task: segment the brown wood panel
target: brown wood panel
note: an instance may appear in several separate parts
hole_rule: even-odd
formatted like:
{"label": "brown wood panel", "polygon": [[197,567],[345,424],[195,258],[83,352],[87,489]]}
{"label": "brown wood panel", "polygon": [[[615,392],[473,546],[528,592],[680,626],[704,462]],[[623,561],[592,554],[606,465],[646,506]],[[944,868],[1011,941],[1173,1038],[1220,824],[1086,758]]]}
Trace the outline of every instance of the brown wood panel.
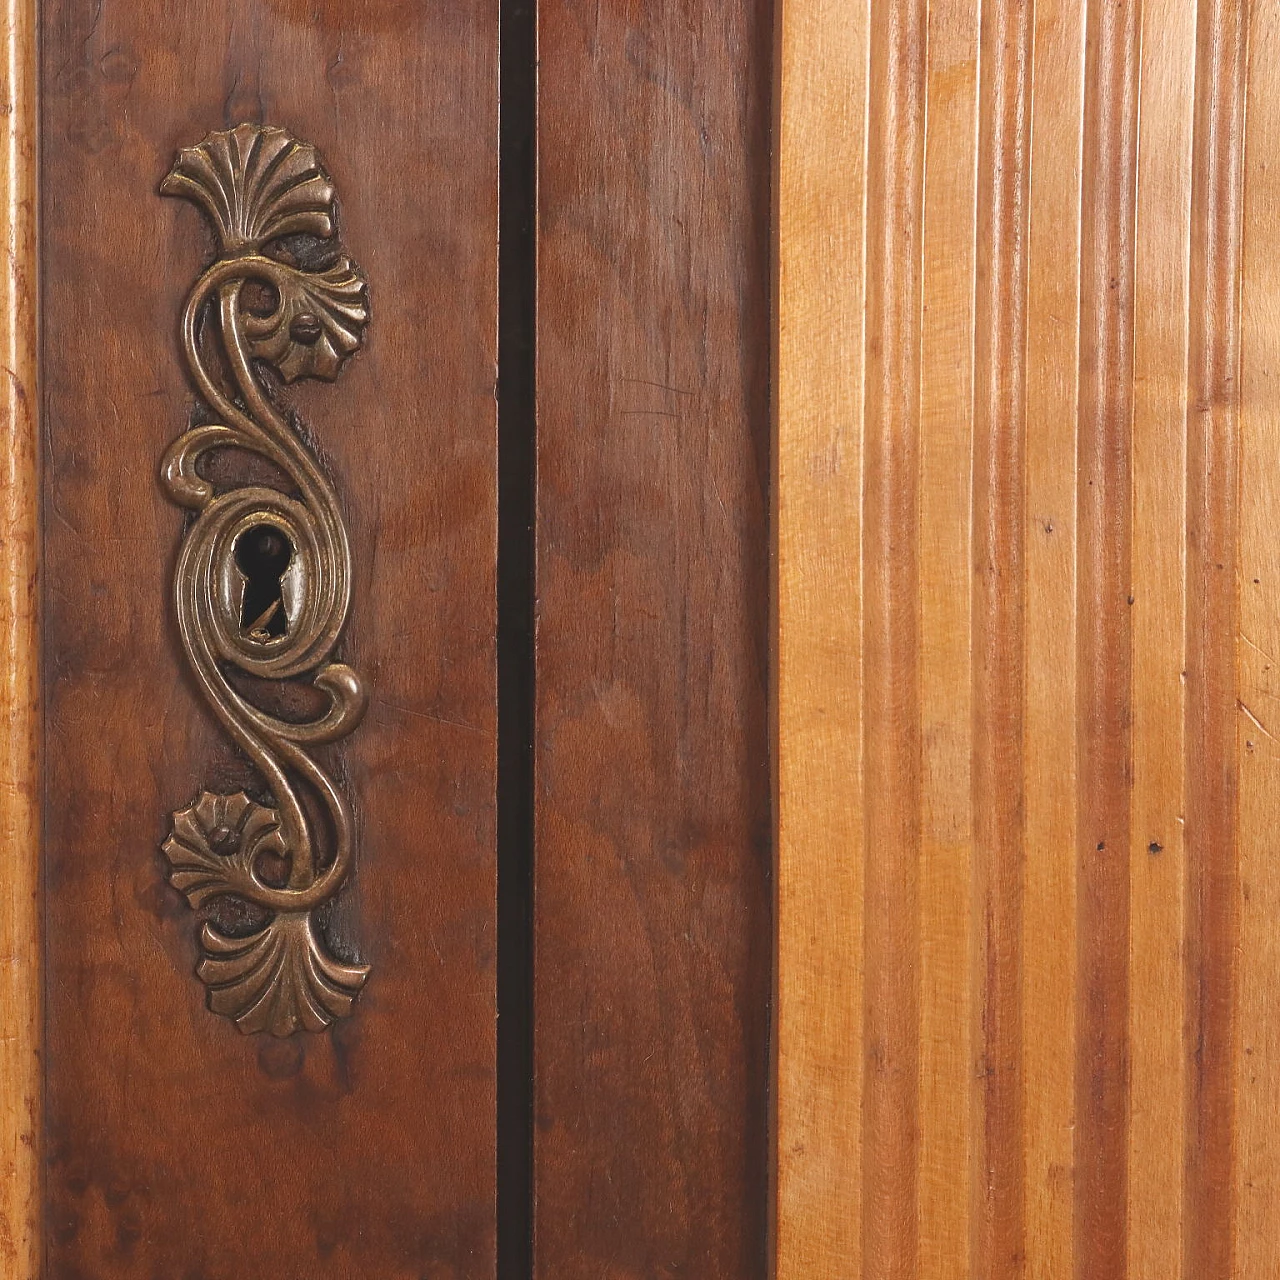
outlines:
{"label": "brown wood panel", "polygon": [[1275,359],[1280,333],[1276,262],[1275,0],[1171,0],[949,4],[871,3],[853,20],[829,0],[792,0],[781,12],[777,463],[778,1071],[778,1279],[1000,1277],[1046,1280],[1263,1280],[1280,1265],[1274,1222],[1280,1167],[1277,1080],[1274,672],[1277,651]]}
{"label": "brown wood panel", "polygon": [[[43,7],[45,553],[47,740],[48,1280],[224,1280],[247,1276],[487,1277],[494,1271],[494,693],[496,141],[496,4],[318,0],[53,0]],[[307,383],[288,390],[333,477],[352,539],[355,599],[341,654],[369,679],[372,700],[366,722],[331,755],[358,814],[356,871],[329,924],[374,969],[352,1016],[324,1034],[248,1038],[203,1007],[191,911],[165,882],[159,850],[170,816],[208,786],[262,788],[195,696],[177,643],[170,585],[183,519],[158,487],[158,461],[194,409],[177,341],[180,305],[212,247],[199,211],[156,191],[178,148],[244,119],[278,124],[317,146],[338,188],[344,242],[369,276],[373,317],[366,345],[334,386]]]}
{"label": "brown wood panel", "polygon": [[540,11],[538,662],[535,855],[536,1273],[545,1280],[678,1275],[743,1280],[765,1275],[767,1038],[770,964],[768,753],[766,739],[769,201],[772,6],[763,0],[546,0]]}

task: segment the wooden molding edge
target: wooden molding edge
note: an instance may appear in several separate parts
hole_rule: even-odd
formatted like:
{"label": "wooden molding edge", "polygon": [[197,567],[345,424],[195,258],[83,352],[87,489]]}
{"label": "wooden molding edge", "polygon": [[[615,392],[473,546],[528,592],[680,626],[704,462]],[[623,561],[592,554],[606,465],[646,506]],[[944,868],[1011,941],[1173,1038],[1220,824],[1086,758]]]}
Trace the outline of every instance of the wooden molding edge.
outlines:
{"label": "wooden molding edge", "polygon": [[0,454],[0,721],[0,844],[3,854],[0,901],[0,1227],[0,1273],[12,1280],[37,1280],[41,1262],[42,999],[40,857],[41,812],[38,558],[39,554],[38,327],[37,185],[38,173],[37,27],[36,0],[3,0],[1,36],[3,65],[3,147],[0,151],[0,224],[6,267],[0,274],[0,334],[4,379],[0,386],[4,439]]}

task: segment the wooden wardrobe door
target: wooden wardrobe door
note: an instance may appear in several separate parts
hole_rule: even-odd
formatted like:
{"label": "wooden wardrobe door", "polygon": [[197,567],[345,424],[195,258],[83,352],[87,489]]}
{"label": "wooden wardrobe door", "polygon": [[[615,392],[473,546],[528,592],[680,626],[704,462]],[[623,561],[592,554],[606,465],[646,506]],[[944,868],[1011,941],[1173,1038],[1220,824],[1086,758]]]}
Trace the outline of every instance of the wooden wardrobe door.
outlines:
{"label": "wooden wardrobe door", "polygon": [[1280,9],[1270,0],[935,0],[789,0],[782,8],[779,96],[777,536],[778,554],[778,1278],[1123,1280],[1263,1280],[1280,1272],[1280,1007],[1277,1003],[1277,647],[1280,601],[1274,515],[1279,488],[1277,210]]}
{"label": "wooden wardrobe door", "polygon": [[[496,3],[52,0],[41,9],[46,980],[48,1278],[492,1277],[495,1227],[495,687]],[[354,811],[355,864],[337,898],[313,919],[335,961],[371,967],[350,1013],[318,1032],[218,1016],[196,976],[198,916],[166,878],[171,817],[207,793],[281,803],[211,709],[187,667],[173,600],[179,548],[195,527],[161,487],[161,458],[180,433],[217,415],[190,381],[178,334],[183,305],[199,274],[219,255],[272,250],[257,235],[317,233],[315,220],[288,221],[319,198],[299,184],[274,207],[279,223],[245,221],[219,244],[209,210],[159,192],[180,150],[244,123],[243,152],[208,153],[209,182],[249,203],[310,164],[252,129],[272,125],[315,149],[337,193],[340,242],[368,281],[368,330],[352,317],[363,305],[330,257],[306,277],[313,294],[236,303],[263,314],[294,305],[284,347],[253,346],[258,378],[332,486],[350,541],[351,613],[334,658],[354,668],[369,690],[364,723],[332,746],[306,745]],[[220,491],[253,481],[310,498],[293,480],[234,456],[206,463]],[[301,788],[324,865],[334,836],[313,789]],[[278,687],[263,702],[288,719],[317,713]],[[332,374],[348,331],[362,343],[334,383],[290,377]],[[285,242],[280,261],[299,263],[317,246]],[[248,820],[219,808],[221,827]]]}

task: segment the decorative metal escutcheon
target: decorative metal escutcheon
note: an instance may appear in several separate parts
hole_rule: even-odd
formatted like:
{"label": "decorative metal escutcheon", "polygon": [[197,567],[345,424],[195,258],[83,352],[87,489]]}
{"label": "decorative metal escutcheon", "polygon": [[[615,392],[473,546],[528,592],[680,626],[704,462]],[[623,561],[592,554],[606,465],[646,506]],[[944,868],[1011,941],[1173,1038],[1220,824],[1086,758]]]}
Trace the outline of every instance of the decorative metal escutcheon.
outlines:
{"label": "decorative metal escutcheon", "polygon": [[[286,384],[307,377],[332,381],[361,342],[368,319],[368,285],[336,235],[335,190],[314,149],[278,128],[244,124],[181,150],[160,191],[196,202],[217,229],[220,255],[195,283],[182,313],[181,342],[189,373],[209,418],[179,435],[162,461],[162,482],[173,501],[194,513],[181,543],[173,582],[181,645],[201,692],[222,727],[261,775],[263,804],[245,794],[204,794],[175,814],[164,848],[170,881],[197,911],[220,897],[234,900],[245,923],[231,930],[203,922],[197,971],[212,1011],[233,1020],[243,1033],[317,1031],[350,1012],[369,967],[340,961],[329,952],[315,913],[338,893],[353,863],[353,823],[349,800],[315,757],[314,748],[349,735],[363,717],[368,697],[357,673],[331,658],[348,617],[351,571],[348,541],[335,491],[267,384],[266,365]],[[323,713],[301,722],[269,713],[246,692],[253,679],[308,681],[326,698]],[[281,487],[257,481],[220,489],[201,472],[201,459],[219,449],[243,450],[267,460],[281,476]]]}

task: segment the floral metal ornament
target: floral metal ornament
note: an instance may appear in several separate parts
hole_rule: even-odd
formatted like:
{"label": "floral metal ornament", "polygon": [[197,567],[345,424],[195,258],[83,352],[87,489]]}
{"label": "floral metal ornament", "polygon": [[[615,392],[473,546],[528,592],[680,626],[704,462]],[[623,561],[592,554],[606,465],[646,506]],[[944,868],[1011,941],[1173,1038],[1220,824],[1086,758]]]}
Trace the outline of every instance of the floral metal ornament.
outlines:
{"label": "floral metal ornament", "polygon": [[[216,227],[221,253],[193,286],[180,322],[183,351],[195,389],[212,417],[178,436],[162,461],[162,481],[173,502],[195,513],[181,544],[173,583],[181,644],[199,688],[224,730],[256,768],[272,803],[208,792],[173,816],[172,832],[163,844],[171,882],[197,911],[222,898],[247,906],[248,925],[229,930],[208,919],[201,928],[197,977],[206,985],[208,1007],[246,1032],[318,1031],[349,1012],[370,971],[332,956],[314,916],[343,886],[353,861],[353,822],[349,801],[312,752],[351,733],[367,709],[366,688],[353,668],[331,659],[348,617],[351,570],[347,536],[334,488],[268,391],[261,365],[271,366],[286,384],[307,377],[332,381],[362,341],[368,318],[367,282],[336,239],[335,191],[313,148],[278,128],[243,124],[182,150],[159,190],[196,202]],[[310,720],[282,719],[251,701],[244,677],[307,682],[325,695],[325,710]],[[202,458],[220,448],[247,451],[269,460],[289,482],[280,488],[258,482],[220,489],[199,469]]]}

